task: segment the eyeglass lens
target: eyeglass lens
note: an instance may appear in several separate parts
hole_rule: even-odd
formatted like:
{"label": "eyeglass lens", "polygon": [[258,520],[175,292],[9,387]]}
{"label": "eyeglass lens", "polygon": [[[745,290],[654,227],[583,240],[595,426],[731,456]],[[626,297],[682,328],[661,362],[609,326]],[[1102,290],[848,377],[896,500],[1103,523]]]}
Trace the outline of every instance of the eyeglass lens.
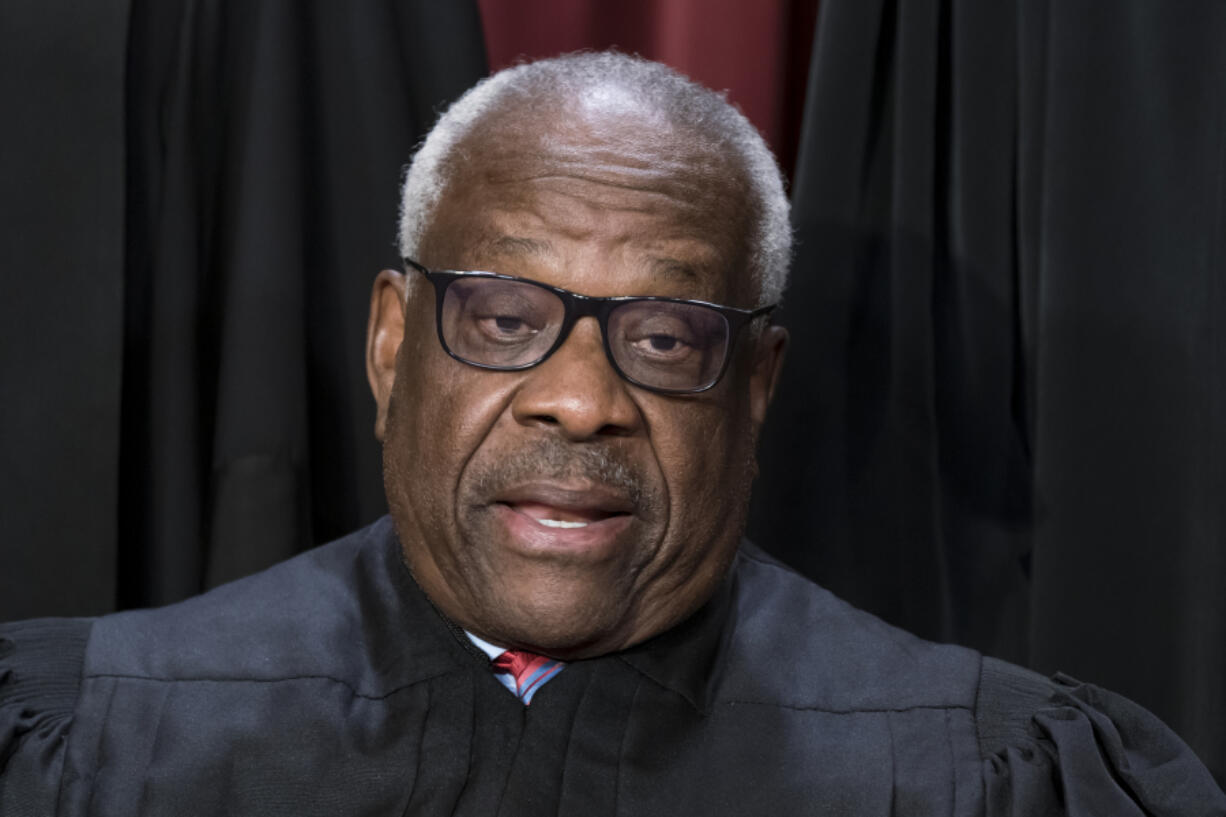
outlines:
{"label": "eyeglass lens", "polygon": [[[458,278],[447,287],[441,311],[443,339],[453,354],[472,363],[499,368],[518,368],[539,362],[554,345],[565,319],[565,304],[555,292],[531,284],[499,278]],[[722,368],[729,340],[729,326],[721,313],[701,305],[656,301],[628,301],[613,308],[608,317],[608,346],[616,365],[625,376],[648,387],[682,391],[703,388],[715,380]]]}

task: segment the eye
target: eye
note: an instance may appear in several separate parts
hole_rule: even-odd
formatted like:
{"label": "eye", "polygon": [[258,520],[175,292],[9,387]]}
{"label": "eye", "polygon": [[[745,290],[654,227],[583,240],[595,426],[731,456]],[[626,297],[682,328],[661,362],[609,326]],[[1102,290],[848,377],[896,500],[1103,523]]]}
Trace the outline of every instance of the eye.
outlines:
{"label": "eye", "polygon": [[652,348],[658,351],[668,351],[674,348],[679,342],[677,338],[665,335],[653,335],[648,340]]}
{"label": "eye", "polygon": [[543,355],[557,336],[565,316],[564,304],[554,293],[540,286],[520,281],[474,275],[451,282],[440,309],[440,333],[449,352],[464,361],[493,368],[512,368],[529,364]]}
{"label": "eye", "polygon": [[530,323],[528,317],[510,314],[487,314],[474,316],[477,325],[483,334],[492,340],[499,342],[517,342],[530,339],[541,331],[541,327]]}
{"label": "eye", "polygon": [[474,342],[502,345],[524,343],[530,341],[544,329],[550,320],[548,304],[542,301],[540,293],[523,285],[509,285],[502,282],[482,281],[479,286],[471,287],[463,306],[463,319],[470,328]]}
{"label": "eye", "polygon": [[682,322],[660,319],[645,321],[641,326],[627,327],[625,339],[631,350],[642,357],[652,359],[658,362],[670,362],[680,360],[691,354],[694,348],[692,334]]}
{"label": "eye", "polygon": [[497,330],[503,333],[510,334],[523,331],[527,328],[526,323],[522,318],[511,316],[502,315],[492,318],[493,323]]}
{"label": "eye", "polygon": [[610,318],[610,347],[619,366],[632,377],[644,382],[683,388],[698,382],[719,367],[726,344],[727,324],[720,314],[703,305],[681,302],[645,299],[620,305]]}
{"label": "eye", "polygon": [[645,343],[650,347],[652,351],[661,352],[669,352],[676,349],[684,343],[677,336],[662,334],[653,334],[643,339],[640,343]]}

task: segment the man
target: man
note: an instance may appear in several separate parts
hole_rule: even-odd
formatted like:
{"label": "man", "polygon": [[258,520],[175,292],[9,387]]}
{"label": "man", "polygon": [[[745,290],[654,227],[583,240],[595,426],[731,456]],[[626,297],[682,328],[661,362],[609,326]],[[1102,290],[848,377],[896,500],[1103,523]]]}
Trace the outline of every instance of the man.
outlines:
{"label": "man", "polygon": [[3,814],[846,814],[1222,814],[1226,799],[1180,741],[1135,704],[1061,677],[1053,682],[960,648],[927,644],[848,607],[740,541],[759,432],[782,361],[787,334],[769,320],[784,284],[789,247],[786,201],[775,164],[751,126],[722,100],[660,66],[618,55],[588,54],[516,67],[478,86],[445,114],[414,160],[406,180],[400,237],[407,269],[380,274],[372,298],[367,365],[377,404],[391,519],[185,604],[82,622],[36,621],[0,630],[8,645],[0,704]]}

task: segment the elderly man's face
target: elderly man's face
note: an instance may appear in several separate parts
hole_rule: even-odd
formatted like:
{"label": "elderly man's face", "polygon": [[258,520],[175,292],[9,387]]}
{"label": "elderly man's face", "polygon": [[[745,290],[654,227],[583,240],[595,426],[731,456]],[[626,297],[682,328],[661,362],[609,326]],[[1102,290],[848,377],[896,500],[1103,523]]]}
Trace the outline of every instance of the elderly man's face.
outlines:
{"label": "elderly man's face", "polygon": [[[421,278],[407,289],[402,275],[385,271],[375,284],[368,365],[380,413],[388,499],[408,564],[432,602],[461,626],[493,643],[573,659],[626,648],[676,624],[705,602],[726,571],[742,530],[754,465],[754,446],[782,356],[786,333],[772,327],[756,342],[744,331],[726,376],[708,392],[677,397],[653,393],[623,380],[607,361],[596,319],[581,318],[556,353],[535,368],[510,372],[481,370],[447,356],[436,338],[433,289]],[[494,116],[464,142],[462,157],[422,241],[418,261],[435,269],[494,271],[533,279],[592,296],[651,295],[697,299],[741,307],[758,306],[747,268],[746,238],[753,213],[740,168],[647,117],[633,112],[578,109],[562,115]]]}

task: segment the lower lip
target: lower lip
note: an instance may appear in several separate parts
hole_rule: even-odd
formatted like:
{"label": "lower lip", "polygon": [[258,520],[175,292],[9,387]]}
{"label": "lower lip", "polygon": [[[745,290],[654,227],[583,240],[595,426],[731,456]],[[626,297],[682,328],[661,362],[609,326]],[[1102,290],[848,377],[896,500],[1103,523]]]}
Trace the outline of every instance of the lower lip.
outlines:
{"label": "lower lip", "polygon": [[493,508],[495,515],[507,528],[513,541],[523,550],[532,554],[553,554],[561,552],[578,555],[583,554],[599,558],[617,545],[617,541],[633,520],[631,515],[623,514],[596,521],[579,528],[556,528],[547,526],[505,504],[495,504]]}

